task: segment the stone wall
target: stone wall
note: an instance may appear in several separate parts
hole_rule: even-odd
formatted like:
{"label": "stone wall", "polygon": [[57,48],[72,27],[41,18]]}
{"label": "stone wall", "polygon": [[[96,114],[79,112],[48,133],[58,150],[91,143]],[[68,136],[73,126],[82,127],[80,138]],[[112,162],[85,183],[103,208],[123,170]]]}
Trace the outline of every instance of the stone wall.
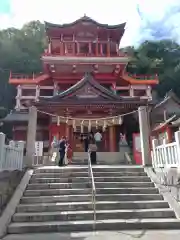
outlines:
{"label": "stone wall", "polygon": [[0,215],[13,194],[16,188],[20,182],[25,172],[23,171],[16,170],[14,171],[4,171],[0,172]]}

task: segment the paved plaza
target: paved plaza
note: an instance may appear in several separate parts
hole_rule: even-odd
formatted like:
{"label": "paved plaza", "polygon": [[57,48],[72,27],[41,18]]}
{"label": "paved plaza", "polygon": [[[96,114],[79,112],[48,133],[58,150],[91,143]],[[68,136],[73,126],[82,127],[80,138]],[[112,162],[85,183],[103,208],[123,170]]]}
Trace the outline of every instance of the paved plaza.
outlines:
{"label": "paved plaza", "polygon": [[55,240],[112,240],[110,239],[117,240],[153,240],[157,240],[161,239],[166,240],[176,240],[180,239],[180,230],[166,231],[168,230],[155,231],[151,231],[141,230],[139,231],[127,231],[99,232],[71,233],[63,234],[59,233],[41,234],[35,234],[23,235],[25,234],[19,235],[11,235],[7,236],[2,240],[50,240],[48,239]]}

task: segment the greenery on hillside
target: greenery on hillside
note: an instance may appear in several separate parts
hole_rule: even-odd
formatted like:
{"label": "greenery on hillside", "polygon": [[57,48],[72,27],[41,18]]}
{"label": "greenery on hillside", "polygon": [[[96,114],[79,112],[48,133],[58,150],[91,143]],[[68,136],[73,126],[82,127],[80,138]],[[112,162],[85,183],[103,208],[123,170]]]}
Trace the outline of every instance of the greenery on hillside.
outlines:
{"label": "greenery on hillside", "polygon": [[[14,103],[15,91],[14,87],[9,85],[8,82],[10,71],[17,73],[23,73],[27,74],[40,72],[42,71],[40,58],[46,46],[46,40],[44,28],[44,25],[38,21],[34,21],[25,25],[20,29],[11,28],[0,31],[0,106],[2,106],[9,110],[13,108]],[[159,73],[160,83],[157,89],[161,97],[169,90],[172,89],[180,96],[180,47],[177,43],[167,40],[162,40],[157,42],[149,42],[147,41],[140,45],[138,49],[134,49],[133,47],[128,47],[122,50],[129,52],[132,56],[132,61],[128,64],[127,70],[132,73],[143,74]]]}

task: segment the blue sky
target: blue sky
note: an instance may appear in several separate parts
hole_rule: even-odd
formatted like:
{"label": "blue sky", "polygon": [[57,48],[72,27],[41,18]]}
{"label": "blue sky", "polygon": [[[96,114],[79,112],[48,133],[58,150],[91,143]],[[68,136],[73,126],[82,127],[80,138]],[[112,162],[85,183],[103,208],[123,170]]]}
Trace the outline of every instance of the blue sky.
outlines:
{"label": "blue sky", "polygon": [[[9,27],[21,27],[25,23],[32,20],[49,21],[55,23],[64,23],[73,21],[85,14],[99,22],[103,23],[114,24],[120,23],[126,21],[127,23],[126,32],[122,41],[122,45],[131,45],[138,41],[139,38],[151,38],[152,30],[147,28],[156,28],[154,34],[158,34],[158,32],[164,33],[167,24],[163,18],[167,13],[173,15],[168,12],[174,4],[180,4],[180,0],[164,0],[160,1],[154,0],[93,0],[50,0],[52,1],[44,0],[0,0],[0,27],[1,29]],[[168,22],[172,21],[176,25],[179,21],[179,14],[178,21],[175,19],[174,15],[169,18]],[[138,5],[141,13],[141,18],[139,15],[137,9]]]}

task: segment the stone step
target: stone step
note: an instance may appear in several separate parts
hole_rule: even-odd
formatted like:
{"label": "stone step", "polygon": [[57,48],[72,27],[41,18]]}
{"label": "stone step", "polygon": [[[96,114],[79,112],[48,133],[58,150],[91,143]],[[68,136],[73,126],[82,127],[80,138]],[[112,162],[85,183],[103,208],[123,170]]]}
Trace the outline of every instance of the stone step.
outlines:
{"label": "stone step", "polygon": [[88,173],[88,166],[82,166],[76,167],[75,165],[74,169],[72,166],[71,168],[67,166],[66,167],[52,168],[46,168],[42,169],[44,168],[37,169],[33,172],[36,174],[53,173],[63,174],[61,173],[76,173],[80,172],[89,174]]}
{"label": "stone step", "polygon": [[[18,223],[11,223],[8,228],[8,233],[13,234],[27,233],[60,232],[70,232],[75,231],[73,232],[84,231],[92,231],[93,229],[93,221],[68,221],[62,222],[57,221],[53,222],[36,222],[28,223],[30,222]],[[95,230],[134,230],[143,229],[141,230],[148,229],[179,229],[180,227],[180,221],[176,219],[172,218],[148,219],[149,218],[145,219],[115,219],[101,220],[96,222]]]}
{"label": "stone step", "polygon": [[[69,202],[78,202],[91,201],[92,197],[92,195],[90,194],[88,195],[66,195],[48,196],[28,197],[24,197],[21,199],[21,203],[24,204],[44,203]],[[96,197],[96,201],[130,201],[149,200],[163,200],[163,196],[159,194],[113,194],[109,195],[105,194],[97,194]]]}
{"label": "stone step", "polygon": [[90,188],[91,187],[91,183],[87,182],[82,182],[80,183],[54,183],[38,184],[39,183],[35,184],[29,184],[27,187],[28,190],[46,189],[73,189],[73,188],[77,189],[81,188],[79,189],[83,189]]}
{"label": "stone step", "polygon": [[[39,168],[35,170],[35,173],[56,173],[73,172],[88,172],[88,165],[87,167],[83,166],[78,166],[72,167],[66,166],[68,167],[53,167]],[[144,170],[143,168],[138,166],[132,167],[127,167],[129,166],[124,167],[114,166],[115,167],[109,166],[93,166],[93,172],[99,172],[97,173],[108,172],[144,172]]]}
{"label": "stone step", "polygon": [[[59,178],[59,177],[63,178],[72,177],[70,178],[81,177],[88,177],[88,172],[62,172],[61,174],[59,173],[54,173],[50,172],[52,173],[34,173],[32,177],[32,179],[37,178]],[[146,176],[148,175],[144,172],[105,172],[97,173],[99,172],[95,172],[93,173],[94,177],[109,177],[132,176]]]}
{"label": "stone step", "polygon": [[[91,210],[92,211],[77,211],[53,212],[21,213],[16,213],[13,217],[13,222],[30,222],[61,221],[66,221],[87,220],[93,220],[93,213],[95,213]],[[161,208],[163,209],[139,209],[135,211],[133,210],[100,210],[96,211],[96,219],[98,220],[111,219],[120,219],[139,218],[139,219],[146,218],[175,218],[175,216],[174,212],[170,209],[165,208],[165,209]]]}
{"label": "stone step", "polygon": [[[50,178],[46,177],[42,177],[40,178],[32,178],[30,181],[30,183],[69,183],[73,182],[74,183],[83,182],[87,182],[89,181],[89,177],[84,177],[68,178],[64,178],[58,177],[60,178],[54,177]],[[151,182],[151,180],[149,177],[145,176],[124,176],[126,177],[122,176],[124,177],[95,177],[94,180],[96,182]]]}
{"label": "stone step", "polygon": [[[26,190],[24,194],[24,196],[45,196],[62,195],[69,195],[76,194],[74,195],[83,194],[89,194],[91,193],[91,189],[87,189],[89,188],[85,189],[48,189],[30,190]],[[154,194],[159,193],[159,190],[156,188],[155,187],[151,188],[138,188],[133,187],[135,188],[96,188],[96,193],[99,194],[138,194]]]}
{"label": "stone step", "polygon": [[[38,189],[42,190],[43,189],[72,189],[74,188],[79,189],[77,188],[84,189],[89,188],[91,187],[91,183],[87,182],[82,182],[80,183],[55,183],[37,184],[29,184],[27,188],[29,190],[34,190]],[[97,189],[98,188],[114,188],[112,187],[119,188],[119,187],[122,188],[137,187],[142,188],[146,187],[146,188],[150,187],[154,187],[154,183],[152,182],[96,182],[95,184]]]}
{"label": "stone step", "polygon": [[[76,202],[70,202],[72,203],[66,202],[47,203],[31,204],[19,204],[17,207],[17,212],[47,212],[62,211],[66,211],[89,210],[87,209],[92,210],[92,202],[90,201],[88,202],[80,202],[82,203]],[[157,201],[153,200],[154,201],[100,201],[96,202],[96,210],[100,210],[109,209],[107,210],[116,209],[138,209],[159,208],[169,208],[169,207],[168,203],[164,201],[158,200]]]}

